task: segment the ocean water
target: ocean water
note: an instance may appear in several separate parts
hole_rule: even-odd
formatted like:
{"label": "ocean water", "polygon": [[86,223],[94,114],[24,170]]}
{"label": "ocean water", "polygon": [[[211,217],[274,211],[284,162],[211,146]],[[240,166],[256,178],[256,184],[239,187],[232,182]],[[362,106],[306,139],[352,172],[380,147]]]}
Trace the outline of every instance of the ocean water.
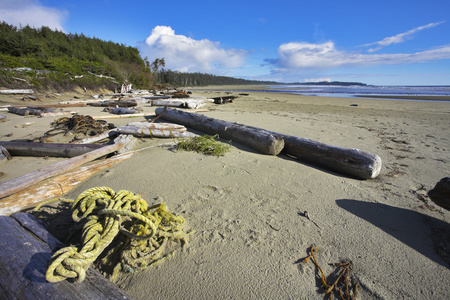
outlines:
{"label": "ocean water", "polygon": [[396,96],[400,95],[421,96],[450,96],[450,86],[333,86],[311,85],[275,85],[273,86],[268,86],[266,91],[308,95],[343,97],[352,97],[360,95],[391,95]]}

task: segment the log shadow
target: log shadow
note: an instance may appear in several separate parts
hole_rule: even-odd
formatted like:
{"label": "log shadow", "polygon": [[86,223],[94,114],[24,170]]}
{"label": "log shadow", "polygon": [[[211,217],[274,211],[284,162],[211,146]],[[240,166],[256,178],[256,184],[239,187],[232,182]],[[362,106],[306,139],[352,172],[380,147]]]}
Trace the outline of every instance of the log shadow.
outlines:
{"label": "log shadow", "polygon": [[[340,177],[352,179],[360,181],[364,181],[365,179],[358,178],[354,176],[348,175],[341,173],[336,172],[321,166],[322,165],[312,163],[305,160],[298,159],[297,157],[293,156],[282,151],[278,156],[278,157],[307,166],[314,169],[321,171],[334,176],[338,176]],[[371,180],[375,180],[377,179],[373,179]]]}
{"label": "log shadow", "polygon": [[338,206],[367,221],[433,261],[450,269],[450,224],[436,218],[417,212],[407,209],[401,208],[379,203],[373,203],[356,200],[344,199],[340,199],[335,201]]}
{"label": "log shadow", "polygon": [[25,267],[22,272],[22,276],[29,281],[35,283],[41,283],[46,284],[48,283],[46,279],[46,274],[50,259],[51,259],[52,253],[48,252],[39,252],[32,255],[28,263]]}

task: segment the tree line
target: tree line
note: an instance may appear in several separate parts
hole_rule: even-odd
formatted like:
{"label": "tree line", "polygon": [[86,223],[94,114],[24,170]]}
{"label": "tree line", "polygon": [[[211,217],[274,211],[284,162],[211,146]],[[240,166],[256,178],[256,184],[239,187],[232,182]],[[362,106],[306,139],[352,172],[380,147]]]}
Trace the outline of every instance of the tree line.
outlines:
{"label": "tree line", "polygon": [[[164,58],[157,58],[150,62],[147,57],[142,59],[137,48],[80,34],[65,33],[45,26],[38,28],[28,26],[22,27],[13,26],[3,21],[0,25],[0,86],[26,85],[21,81],[13,80],[18,77],[5,69],[28,67],[34,70],[44,70],[48,73],[29,72],[20,74],[31,85],[44,88],[55,87],[62,89],[71,87],[75,85],[91,88],[97,85],[112,89],[124,83],[132,83],[135,88],[149,89],[156,85],[163,86],[196,86],[219,85],[260,84],[273,84],[274,82],[257,81],[200,73],[186,73],[164,69],[166,63]],[[103,79],[95,76],[84,76],[91,73],[107,76]],[[106,77],[113,78],[115,80],[106,79]]]}

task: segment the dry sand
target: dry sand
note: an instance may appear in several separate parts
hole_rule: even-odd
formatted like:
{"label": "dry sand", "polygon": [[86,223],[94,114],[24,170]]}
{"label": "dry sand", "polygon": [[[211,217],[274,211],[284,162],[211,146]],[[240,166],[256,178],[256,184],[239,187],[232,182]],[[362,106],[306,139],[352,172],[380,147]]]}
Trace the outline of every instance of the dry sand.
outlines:
{"label": "dry sand", "polygon": [[[68,194],[67,198],[75,198],[85,189],[97,186],[108,186],[117,191],[124,189],[138,193],[151,204],[163,200],[171,211],[186,218],[186,231],[195,230],[188,244],[173,257],[141,273],[121,275],[117,284],[135,299],[322,299],[324,295],[317,269],[312,262],[301,263],[311,245],[318,246],[317,259],[326,275],[336,269],[328,264],[345,260],[353,262],[352,279],[359,283],[358,299],[446,299],[450,291],[450,213],[434,205],[425,194],[442,178],[449,176],[450,150],[450,102],[426,102],[354,98],[330,98],[256,92],[249,92],[249,96],[242,96],[230,104],[221,105],[209,104],[207,116],[264,128],[273,131],[308,138],[336,146],[360,149],[380,156],[384,162],[379,178],[364,181],[350,178],[302,163],[283,155],[277,157],[260,154],[234,142],[230,152],[222,157],[210,157],[190,152],[177,152],[167,145],[141,151],[128,160],[95,175]],[[38,137],[49,128],[52,118],[23,117],[6,113],[8,121],[0,124],[1,140]],[[0,167],[6,174],[0,178],[1,182],[58,160],[53,158],[48,160],[17,157]],[[69,109],[92,115],[106,114],[99,108],[84,107]],[[138,142],[136,148],[167,143],[166,139],[150,139]],[[194,92],[194,96],[221,96],[224,92],[203,90]],[[119,126],[137,119],[109,120]],[[17,128],[13,125],[35,121],[33,127]],[[153,112],[154,108],[144,104],[144,112]],[[311,219],[304,217],[303,211],[308,211]]]}

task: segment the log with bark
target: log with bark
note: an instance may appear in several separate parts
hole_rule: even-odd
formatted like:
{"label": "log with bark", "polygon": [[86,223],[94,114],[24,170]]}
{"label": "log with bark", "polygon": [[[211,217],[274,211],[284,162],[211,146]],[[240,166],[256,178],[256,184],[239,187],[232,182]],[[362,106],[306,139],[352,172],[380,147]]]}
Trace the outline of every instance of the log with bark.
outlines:
{"label": "log with bark", "polygon": [[86,104],[90,106],[101,107],[133,107],[137,106],[137,102],[134,100],[114,100],[110,101],[92,102],[87,102]]}
{"label": "log with bark", "polygon": [[75,144],[53,143],[42,143],[24,142],[4,141],[0,141],[0,146],[4,147],[8,150],[11,155],[16,156],[23,156],[46,157],[46,156],[53,157],[62,157],[69,158],[81,155],[100,148],[104,147],[104,145],[90,144]]}
{"label": "log with bark", "polygon": [[[283,141],[283,152],[295,157],[299,160],[305,162],[342,174],[348,175],[362,179],[368,179],[375,178],[379,175],[382,166],[382,162],[379,156],[357,149],[343,148],[329,145],[307,139],[265,130],[249,126],[256,132],[262,132],[267,135],[275,136]],[[243,144],[250,143],[254,144],[251,138],[246,142],[247,136],[239,134],[234,136],[230,135],[222,136],[231,129],[225,126],[225,131],[223,124],[246,126],[215,119],[200,115],[173,110],[168,110],[160,117],[174,122],[185,125],[210,134],[219,134],[221,137],[237,141]],[[162,112],[162,108],[157,108],[155,113],[159,116]],[[255,149],[258,148],[250,146]]]}
{"label": "log with bark", "polygon": [[1,183],[0,184],[0,199],[15,193],[31,185],[46,179],[63,173],[80,166],[85,163],[119,150],[123,147],[123,144],[114,144],[97,149],[82,155],[71,158],[40,169],[17,178]]}
{"label": "log with bark", "polygon": [[191,127],[209,134],[217,134],[222,138],[235,141],[265,154],[274,155],[278,155],[284,147],[284,142],[280,135],[274,134],[263,129],[249,126],[237,123],[233,123],[212,118],[199,114],[190,113],[172,109],[168,109],[161,115],[164,109],[159,107],[155,111],[156,115],[160,116],[164,119]]}
{"label": "log with bark", "polygon": [[46,280],[45,275],[53,252],[65,246],[46,230],[32,215],[24,213],[16,213],[10,217],[0,216],[0,263],[0,299],[105,299],[126,300],[131,298],[116,286],[104,277],[95,269],[89,268],[86,273],[86,277],[83,282],[75,284],[66,280],[56,283],[51,283]]}
{"label": "log with bark", "polygon": [[280,134],[285,141],[285,145],[283,152],[295,157],[300,161],[321,167],[328,170],[362,179],[372,179],[377,177],[381,171],[382,161],[380,157],[376,155],[358,149],[348,148],[343,148],[325,144],[312,140],[284,134]]}

